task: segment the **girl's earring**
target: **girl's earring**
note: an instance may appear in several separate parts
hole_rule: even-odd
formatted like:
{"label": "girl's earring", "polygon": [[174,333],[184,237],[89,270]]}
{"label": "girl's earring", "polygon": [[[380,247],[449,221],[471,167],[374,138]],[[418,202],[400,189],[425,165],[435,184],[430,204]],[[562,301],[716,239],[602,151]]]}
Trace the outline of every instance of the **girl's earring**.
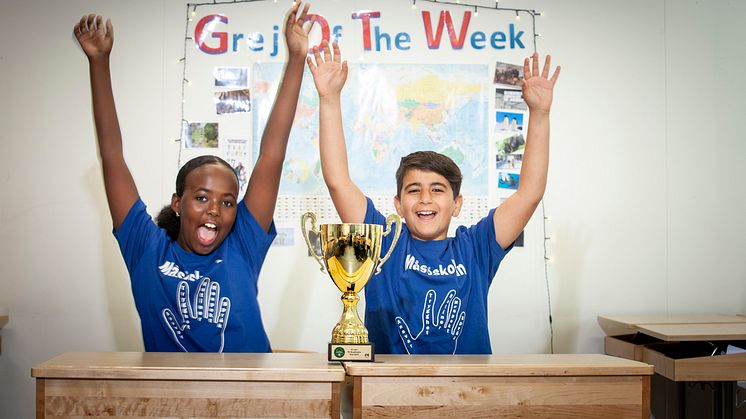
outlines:
{"label": "girl's earring", "polygon": [[176,212],[176,216],[179,217],[180,217],[180,213],[178,212]]}

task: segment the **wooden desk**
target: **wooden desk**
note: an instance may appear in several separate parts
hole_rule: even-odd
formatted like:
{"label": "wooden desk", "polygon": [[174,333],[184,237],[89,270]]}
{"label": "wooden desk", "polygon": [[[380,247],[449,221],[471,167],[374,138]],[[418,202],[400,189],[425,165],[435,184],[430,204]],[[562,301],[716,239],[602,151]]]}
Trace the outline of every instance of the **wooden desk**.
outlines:
{"label": "wooden desk", "polygon": [[157,417],[230,417],[234,418],[255,417],[339,417],[341,383],[346,379],[342,365],[327,363],[326,354],[247,354],[121,353],[66,353],[33,367],[32,374],[37,380],[37,418],[49,418],[78,416]]}
{"label": "wooden desk", "polygon": [[[700,418],[730,418],[745,414],[746,408],[738,412],[731,396],[737,389],[732,382],[746,379],[746,353],[720,354],[729,342],[746,340],[746,317],[722,315],[680,315],[676,316],[598,316],[598,322],[607,335],[605,339],[605,352],[610,355],[641,361],[653,365],[656,373],[652,381],[652,410],[656,417],[665,418],[695,417]],[[688,382],[709,383],[710,393],[684,384]]]}
{"label": "wooden desk", "polygon": [[740,316],[710,315],[685,315],[683,316],[598,316],[598,323],[607,334],[605,338],[605,352],[610,355],[641,361],[655,365],[655,372],[673,381],[721,381],[746,380],[746,353],[722,355],[717,353],[717,349],[707,342],[715,343],[746,340],[746,317]]}
{"label": "wooden desk", "polygon": [[424,418],[443,417],[488,417],[493,418],[578,417],[649,418],[649,390],[652,367],[642,363],[601,355],[537,355],[484,355],[438,356],[378,355],[376,363],[344,363],[346,371],[353,381],[353,418],[388,417]]}
{"label": "wooden desk", "polygon": [[607,336],[613,336],[630,334],[643,331],[648,325],[683,325],[716,324],[746,323],[746,317],[714,314],[714,315],[704,314],[706,315],[630,315],[608,316],[597,316],[598,323]]}

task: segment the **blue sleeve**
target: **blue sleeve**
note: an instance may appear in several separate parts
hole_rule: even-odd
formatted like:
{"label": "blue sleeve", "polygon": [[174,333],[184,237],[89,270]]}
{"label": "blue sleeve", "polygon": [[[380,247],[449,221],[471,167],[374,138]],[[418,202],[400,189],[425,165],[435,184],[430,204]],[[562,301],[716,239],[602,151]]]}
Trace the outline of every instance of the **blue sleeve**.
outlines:
{"label": "blue sleeve", "polygon": [[475,259],[479,265],[486,268],[488,283],[490,285],[505,255],[512,249],[513,243],[507,249],[503,249],[496,240],[495,232],[494,215],[495,208],[488,213],[488,215],[475,224],[468,228],[462,226],[458,228],[456,235],[467,239],[472,247]]}
{"label": "blue sleeve", "polygon": [[161,234],[165,234],[153,221],[151,217],[147,212],[145,204],[139,198],[130,209],[118,230],[114,230],[113,233],[118,242],[125,263],[129,271],[133,272],[137,264],[142,258],[143,254],[156,242],[156,238]]}
{"label": "blue sleeve", "polygon": [[274,220],[270,226],[269,231],[265,231],[248,209],[244,200],[238,204],[236,220],[233,233],[243,254],[258,267],[261,267],[267,252],[272,242],[277,235]]}
{"label": "blue sleeve", "polygon": [[364,218],[363,223],[370,224],[375,224],[386,225],[386,217],[376,209],[372,201],[369,197],[366,197],[367,203],[366,213]]}

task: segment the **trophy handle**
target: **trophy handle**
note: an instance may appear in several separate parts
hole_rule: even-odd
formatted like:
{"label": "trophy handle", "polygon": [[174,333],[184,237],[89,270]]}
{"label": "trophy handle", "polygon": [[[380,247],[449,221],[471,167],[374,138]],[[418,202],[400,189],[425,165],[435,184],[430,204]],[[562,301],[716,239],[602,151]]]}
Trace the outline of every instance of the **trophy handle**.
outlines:
{"label": "trophy handle", "polygon": [[[321,272],[325,272],[325,269],[322,256],[317,254],[312,245],[310,241],[309,234],[312,231],[318,235],[319,233],[316,229],[316,218],[314,213],[310,212],[307,212],[301,216],[301,232],[305,242],[308,248],[310,255],[319,263]],[[311,228],[307,230],[307,222],[310,218],[311,224]]]}
{"label": "trophy handle", "polygon": [[391,233],[392,224],[396,223],[395,233],[390,247],[388,251],[383,258],[380,259],[376,268],[375,275],[379,274],[382,266],[390,256],[399,238],[401,231],[402,225],[401,220],[399,216],[395,214],[390,214],[386,219],[386,228],[383,234],[383,238],[384,237]]}

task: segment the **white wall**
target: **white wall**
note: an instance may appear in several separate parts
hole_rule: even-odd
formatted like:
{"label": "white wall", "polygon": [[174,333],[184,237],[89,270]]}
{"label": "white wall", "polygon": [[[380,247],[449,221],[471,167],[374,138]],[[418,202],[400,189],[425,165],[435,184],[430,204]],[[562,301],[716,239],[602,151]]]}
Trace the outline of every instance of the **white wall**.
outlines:
{"label": "white wall", "polygon": [[[735,1],[522,1],[504,1],[501,6],[529,6],[546,13],[538,21],[539,51],[550,52],[564,69],[556,91],[553,115],[550,178],[545,200],[551,260],[548,271],[553,315],[555,352],[602,352],[602,333],[594,321],[598,313],[746,313],[746,222],[746,189],[740,183],[746,161],[746,140],[741,123],[746,120],[743,41],[746,3]],[[0,125],[3,129],[0,146],[0,307],[9,310],[10,322],[2,331],[2,353],[0,357],[0,418],[33,417],[34,387],[30,367],[64,351],[142,351],[138,319],[132,301],[127,275],[112,235],[96,153],[86,61],[70,33],[81,14],[93,11],[111,17],[116,25],[113,79],[128,161],[143,198],[154,209],[168,200],[177,168],[178,146],[168,140],[178,137],[181,69],[176,62],[183,48],[184,1],[77,1],[3,0],[0,4]],[[260,278],[261,302],[265,323],[274,346],[322,351],[339,314],[338,293],[300,246],[272,248]],[[549,348],[548,312],[539,216],[527,228],[527,248],[514,250],[501,268],[490,295],[491,334],[495,353],[546,352]],[[347,0],[315,0],[319,4],[332,1],[344,5]]]}

